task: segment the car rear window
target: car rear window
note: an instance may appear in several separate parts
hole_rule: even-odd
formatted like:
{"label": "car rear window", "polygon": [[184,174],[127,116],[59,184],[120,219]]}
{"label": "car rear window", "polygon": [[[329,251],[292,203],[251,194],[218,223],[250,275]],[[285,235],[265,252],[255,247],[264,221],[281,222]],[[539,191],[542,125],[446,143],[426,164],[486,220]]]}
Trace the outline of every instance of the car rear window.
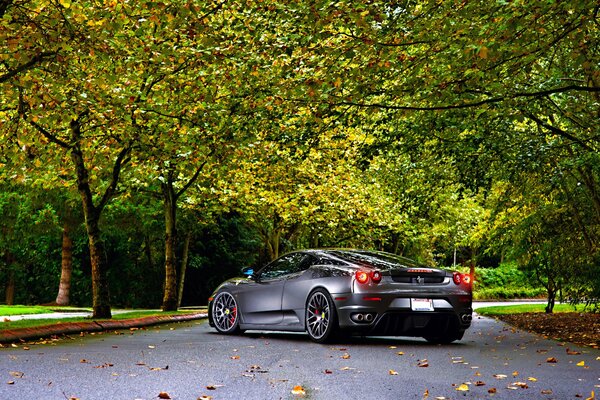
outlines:
{"label": "car rear window", "polygon": [[410,259],[388,253],[369,251],[345,251],[341,250],[331,252],[332,255],[351,263],[361,265],[369,265],[377,268],[383,271],[393,270],[401,268],[413,268],[417,267],[426,268],[426,267]]}

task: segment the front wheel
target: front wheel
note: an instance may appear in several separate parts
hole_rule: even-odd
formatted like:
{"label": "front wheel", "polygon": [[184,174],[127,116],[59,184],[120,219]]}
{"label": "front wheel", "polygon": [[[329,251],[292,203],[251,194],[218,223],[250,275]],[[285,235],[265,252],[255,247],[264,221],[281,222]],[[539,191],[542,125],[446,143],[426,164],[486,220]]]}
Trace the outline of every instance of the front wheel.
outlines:
{"label": "front wheel", "polygon": [[330,295],[324,289],[317,289],[308,296],[306,306],[305,321],[306,329],[311,339],[318,343],[325,343],[333,337],[337,326],[337,317],[336,310]]}
{"label": "front wheel", "polygon": [[233,295],[228,292],[222,292],[217,295],[213,301],[212,310],[213,323],[219,333],[228,334],[234,334],[240,332],[239,325],[239,318],[238,305]]}

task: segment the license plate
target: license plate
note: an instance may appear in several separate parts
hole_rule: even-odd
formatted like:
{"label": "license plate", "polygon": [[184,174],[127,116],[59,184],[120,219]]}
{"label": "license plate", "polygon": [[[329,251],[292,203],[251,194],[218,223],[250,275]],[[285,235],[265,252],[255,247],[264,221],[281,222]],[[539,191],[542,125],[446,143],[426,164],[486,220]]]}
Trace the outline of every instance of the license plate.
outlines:
{"label": "license plate", "polygon": [[411,309],[414,311],[434,311],[432,299],[412,298],[411,301]]}

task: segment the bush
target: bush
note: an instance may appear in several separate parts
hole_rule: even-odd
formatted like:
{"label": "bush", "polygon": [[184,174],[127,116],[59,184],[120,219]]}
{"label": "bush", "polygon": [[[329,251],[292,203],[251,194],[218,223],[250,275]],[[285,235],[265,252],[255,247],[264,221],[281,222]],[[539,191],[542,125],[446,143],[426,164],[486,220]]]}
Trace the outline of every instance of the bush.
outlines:
{"label": "bush", "polygon": [[485,299],[504,299],[527,298],[543,298],[546,294],[546,290],[541,286],[533,275],[518,268],[515,263],[504,263],[496,268],[480,268],[475,270],[474,289],[473,287],[474,298],[478,300]]}

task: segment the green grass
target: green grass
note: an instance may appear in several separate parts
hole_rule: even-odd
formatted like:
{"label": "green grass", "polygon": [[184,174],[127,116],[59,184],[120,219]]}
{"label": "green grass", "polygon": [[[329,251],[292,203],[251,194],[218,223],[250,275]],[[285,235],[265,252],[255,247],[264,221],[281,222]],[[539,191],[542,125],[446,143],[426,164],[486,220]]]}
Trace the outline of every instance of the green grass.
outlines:
{"label": "green grass", "polygon": [[[545,312],[545,304],[523,304],[521,305],[496,306],[479,308],[475,311],[479,314],[492,316],[495,315],[525,313],[533,312],[531,313],[541,313]],[[553,312],[557,313],[564,312],[580,312],[584,311],[584,305],[579,305],[575,306],[568,304],[556,304],[554,308]]]}
{"label": "green grass", "polygon": [[35,306],[13,305],[10,306],[6,305],[0,305],[0,316],[24,315],[49,313],[56,312],[72,312],[87,311],[91,311],[91,309],[85,308],[68,307],[54,306]]}
{"label": "green grass", "polygon": [[[94,320],[88,317],[73,317],[71,318],[47,319],[27,319],[16,321],[0,321],[0,330],[8,329],[31,328],[57,324],[67,322],[89,322]],[[148,310],[146,311],[136,311],[114,314],[112,320],[119,320],[139,318],[154,316],[177,315],[181,315],[198,312],[204,310],[191,310],[171,312],[165,312],[154,310]]]}

